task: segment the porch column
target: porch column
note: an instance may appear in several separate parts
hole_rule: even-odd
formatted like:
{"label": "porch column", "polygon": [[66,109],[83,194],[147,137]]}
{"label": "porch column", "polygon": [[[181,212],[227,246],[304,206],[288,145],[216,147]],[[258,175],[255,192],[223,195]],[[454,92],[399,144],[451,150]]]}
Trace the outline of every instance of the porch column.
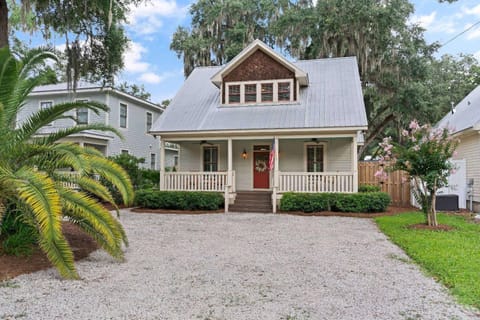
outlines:
{"label": "porch column", "polygon": [[159,160],[160,170],[160,174],[159,189],[161,190],[165,190],[165,141],[161,138],[163,137],[159,137],[160,141],[159,140],[160,146],[160,155]]}
{"label": "porch column", "polygon": [[278,136],[274,136],[274,169],[273,186],[272,201],[273,213],[276,213],[277,209],[277,204],[276,206],[277,198],[277,192],[279,184],[279,141]]}
{"label": "porch column", "polygon": [[233,178],[233,165],[232,138],[228,138],[227,149],[227,186],[225,192],[225,212],[227,213],[229,208],[230,192],[232,190]]}
{"label": "porch column", "polygon": [[357,141],[357,137],[355,134],[352,138],[352,162],[353,182],[353,192],[358,192],[358,166]]}

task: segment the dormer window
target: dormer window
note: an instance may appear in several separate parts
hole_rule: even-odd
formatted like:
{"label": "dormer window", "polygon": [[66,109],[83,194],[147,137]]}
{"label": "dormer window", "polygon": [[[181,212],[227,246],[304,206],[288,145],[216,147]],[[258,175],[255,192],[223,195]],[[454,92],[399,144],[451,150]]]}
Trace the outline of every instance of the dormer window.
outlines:
{"label": "dormer window", "polygon": [[226,105],[248,105],[267,104],[286,103],[295,101],[294,98],[294,83],[293,79],[282,79],[278,80],[245,81],[241,82],[225,82],[226,90],[225,89],[226,96],[224,100]]}
{"label": "dormer window", "polygon": [[229,96],[228,100],[229,104],[237,104],[241,102],[240,85],[231,85],[227,88],[229,88],[228,92]]}

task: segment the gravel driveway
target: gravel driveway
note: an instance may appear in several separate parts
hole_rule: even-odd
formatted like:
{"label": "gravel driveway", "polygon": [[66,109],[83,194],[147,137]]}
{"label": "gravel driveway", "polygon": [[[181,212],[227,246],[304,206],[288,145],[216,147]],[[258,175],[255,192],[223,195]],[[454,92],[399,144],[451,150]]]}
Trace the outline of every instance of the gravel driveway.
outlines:
{"label": "gravel driveway", "polygon": [[126,250],[126,263],[117,263],[102,252],[97,251],[87,259],[77,264],[82,281],[61,281],[53,269],[19,277],[0,286],[0,319],[258,319],[474,319],[473,313],[457,305],[443,287],[424,275],[413,265],[399,248],[390,243],[371,220],[339,217],[306,217],[282,215],[238,214],[197,215],[199,216],[137,214],[122,211],[122,222],[127,230],[131,246]]}

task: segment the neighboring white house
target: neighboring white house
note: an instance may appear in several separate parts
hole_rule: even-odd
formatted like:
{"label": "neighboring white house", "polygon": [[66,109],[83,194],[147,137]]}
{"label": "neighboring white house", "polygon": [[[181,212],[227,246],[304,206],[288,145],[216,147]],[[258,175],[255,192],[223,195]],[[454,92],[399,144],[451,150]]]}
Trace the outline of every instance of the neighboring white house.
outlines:
{"label": "neighboring white house", "polygon": [[[447,127],[452,128],[456,136],[460,137],[460,143],[457,149],[457,153],[454,157],[455,160],[465,160],[466,164],[466,179],[465,183],[467,186],[469,182],[473,182],[472,190],[466,198],[467,202],[466,207],[469,208],[470,195],[473,197],[474,209],[476,211],[480,210],[480,85],[470,93],[450,112],[436,125],[439,127]],[[459,207],[465,207],[464,203]]]}
{"label": "neighboring white house", "polygon": [[[67,84],[63,83],[36,87],[28,97],[26,104],[18,116],[18,121],[21,122],[34,112],[42,108],[60,103],[78,100],[96,101],[107,105],[111,109],[107,112],[101,112],[97,115],[91,110],[81,108],[69,114],[80,124],[87,124],[100,123],[109,125],[120,131],[124,138],[124,141],[111,132],[93,131],[86,131],[73,135],[65,140],[75,142],[82,146],[94,147],[107,156],[117,155],[123,153],[128,153],[136,157],[144,158],[145,162],[141,167],[159,170],[159,140],[149,133],[151,126],[160,116],[164,110],[160,106],[109,87],[102,87],[98,85],[84,82],[80,82],[75,92],[67,89]],[[76,122],[68,117],[54,122],[40,130],[40,134],[48,135],[60,129],[73,126]],[[166,166],[174,166],[174,157],[178,156],[177,146],[173,144],[165,147],[166,159]]]}
{"label": "neighboring white house", "polygon": [[270,191],[274,205],[284,192],[357,192],[357,134],[367,129],[367,121],[356,57],[311,60],[292,63],[257,39],[225,66],[196,68],[188,78],[163,115],[152,125],[152,133],[160,137],[160,143],[173,142],[180,146],[178,170],[174,172],[165,172],[161,154],[160,160],[160,188],[164,190],[202,190],[223,192],[232,204],[240,191]]}

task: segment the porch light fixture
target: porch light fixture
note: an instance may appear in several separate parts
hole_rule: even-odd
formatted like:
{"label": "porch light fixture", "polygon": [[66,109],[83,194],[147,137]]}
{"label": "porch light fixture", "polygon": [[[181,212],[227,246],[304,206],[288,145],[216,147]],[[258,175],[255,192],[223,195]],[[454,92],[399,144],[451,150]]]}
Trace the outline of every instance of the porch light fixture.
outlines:
{"label": "porch light fixture", "polygon": [[244,147],[243,153],[242,151],[241,157],[245,160],[248,158],[248,154],[245,148]]}

